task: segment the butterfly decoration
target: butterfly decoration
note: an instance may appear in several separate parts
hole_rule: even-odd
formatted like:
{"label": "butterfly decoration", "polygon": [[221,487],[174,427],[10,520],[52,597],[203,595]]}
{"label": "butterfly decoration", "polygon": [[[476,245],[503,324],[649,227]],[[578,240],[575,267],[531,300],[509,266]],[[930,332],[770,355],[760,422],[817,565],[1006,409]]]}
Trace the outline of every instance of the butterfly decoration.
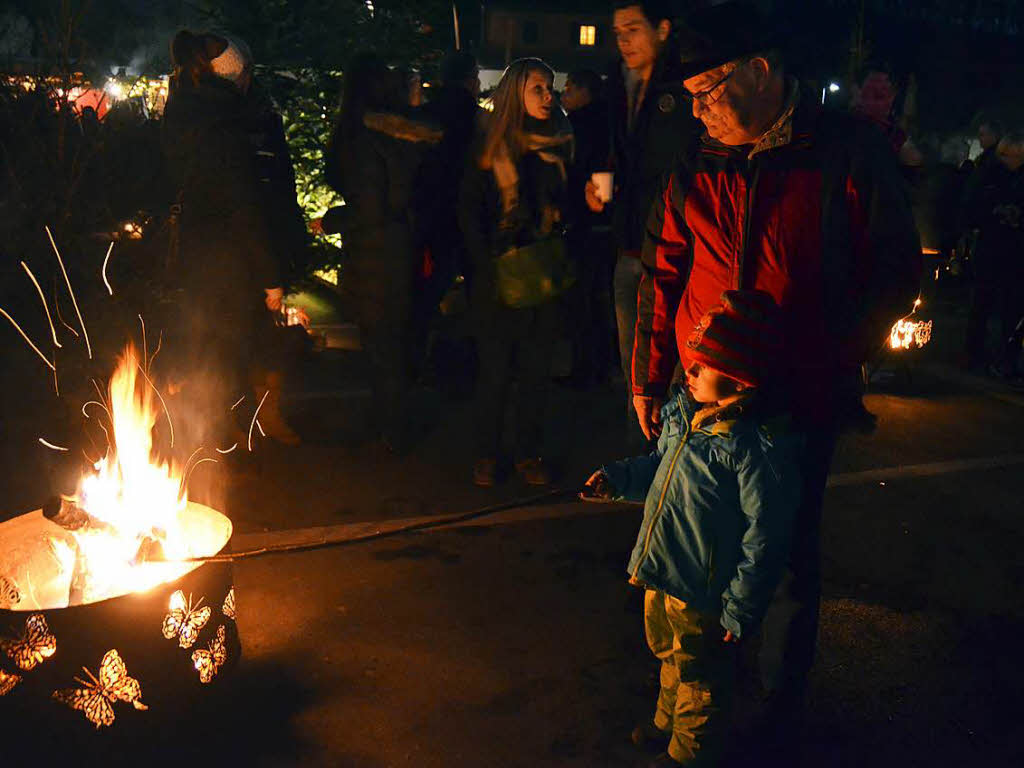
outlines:
{"label": "butterfly decoration", "polygon": [[14,582],[13,582],[5,576],[0,576],[0,609],[9,609],[21,602],[21,594]]}
{"label": "butterfly decoration", "polygon": [[169,604],[169,611],[163,620],[162,629],[163,636],[167,639],[174,639],[177,635],[180,647],[184,649],[191,648],[198,638],[200,632],[210,619],[212,612],[209,606],[199,607],[203,598],[193,608],[190,594],[187,602],[182,591],[178,590],[172,594]]}
{"label": "butterfly decoration", "polygon": [[50,632],[43,614],[36,613],[29,616],[26,620],[26,630],[18,639],[0,638],[0,647],[14,662],[21,670],[28,671],[33,669],[44,660],[53,656],[56,650],[56,637]]}
{"label": "butterfly decoration", "polygon": [[0,669],[0,698],[8,693],[22,681],[22,677],[15,674],[9,674]]}
{"label": "butterfly decoration", "polygon": [[214,640],[209,643],[208,649],[198,649],[192,653],[192,661],[199,674],[200,681],[205,684],[210,683],[216,675],[220,667],[227,661],[226,633],[225,627],[222,623],[218,628]]}
{"label": "butterfly decoration", "polygon": [[75,679],[82,687],[78,688],[60,689],[53,692],[52,697],[74,709],[83,711],[88,721],[94,724],[96,728],[112,725],[115,719],[113,704],[117,701],[131,703],[136,710],[148,710],[148,706],[141,702],[141,684],[127,674],[126,666],[116,649],[111,649],[104,656],[101,662],[98,679],[86,667],[82,667],[89,680]]}
{"label": "butterfly decoration", "polygon": [[229,590],[222,606],[222,613],[228,618],[232,620],[236,620],[235,595],[234,587],[232,586]]}

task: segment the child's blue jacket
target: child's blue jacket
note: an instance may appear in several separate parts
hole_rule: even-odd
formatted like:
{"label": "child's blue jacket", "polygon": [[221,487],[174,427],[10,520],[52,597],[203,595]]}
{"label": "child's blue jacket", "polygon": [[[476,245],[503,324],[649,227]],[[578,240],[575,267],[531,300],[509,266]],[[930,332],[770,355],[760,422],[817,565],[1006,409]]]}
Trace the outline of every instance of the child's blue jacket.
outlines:
{"label": "child's blue jacket", "polygon": [[789,431],[789,416],[759,417],[750,403],[700,411],[679,389],[662,409],[662,432],[654,453],[613,463],[603,468],[618,498],[645,502],[644,517],[628,567],[632,583],[663,591],[697,609],[721,615],[721,624],[739,638],[753,632],[761,621],[785,567],[791,542],[793,521],[800,494],[799,439]]}

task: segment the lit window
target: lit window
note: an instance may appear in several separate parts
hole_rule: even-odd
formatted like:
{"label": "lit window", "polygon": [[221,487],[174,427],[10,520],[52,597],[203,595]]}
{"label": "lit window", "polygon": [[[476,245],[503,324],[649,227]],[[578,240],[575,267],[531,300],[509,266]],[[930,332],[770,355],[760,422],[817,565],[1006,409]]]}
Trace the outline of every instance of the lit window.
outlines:
{"label": "lit window", "polygon": [[595,45],[596,39],[596,27],[592,25],[581,25],[579,28],[579,44],[582,46],[591,46]]}

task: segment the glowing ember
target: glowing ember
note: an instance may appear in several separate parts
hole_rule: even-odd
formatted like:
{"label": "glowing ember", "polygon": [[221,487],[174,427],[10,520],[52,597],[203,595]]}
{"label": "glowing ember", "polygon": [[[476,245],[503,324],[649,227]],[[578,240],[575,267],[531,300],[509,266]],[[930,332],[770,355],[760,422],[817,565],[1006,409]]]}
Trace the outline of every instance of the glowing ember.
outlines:
{"label": "glowing ember", "polygon": [[933,321],[916,321],[901,319],[894,324],[890,332],[889,345],[891,349],[897,350],[923,347],[931,340]]}

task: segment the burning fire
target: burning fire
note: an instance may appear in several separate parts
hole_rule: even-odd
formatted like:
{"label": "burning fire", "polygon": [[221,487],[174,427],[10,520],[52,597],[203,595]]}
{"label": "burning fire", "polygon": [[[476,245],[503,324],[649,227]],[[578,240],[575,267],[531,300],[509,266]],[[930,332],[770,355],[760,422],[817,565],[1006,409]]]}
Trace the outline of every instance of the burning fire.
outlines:
{"label": "burning fire", "polygon": [[144,591],[192,570],[197,564],[180,561],[209,554],[211,542],[187,532],[188,503],[184,468],[154,458],[152,430],[166,408],[142,367],[133,345],[127,346],[109,383],[107,409],[112,428],[107,452],[81,480],[73,502],[74,513],[83,519],[70,530],[70,539],[52,540],[52,551],[63,573],[71,573],[70,604],[88,603],[129,592]]}

